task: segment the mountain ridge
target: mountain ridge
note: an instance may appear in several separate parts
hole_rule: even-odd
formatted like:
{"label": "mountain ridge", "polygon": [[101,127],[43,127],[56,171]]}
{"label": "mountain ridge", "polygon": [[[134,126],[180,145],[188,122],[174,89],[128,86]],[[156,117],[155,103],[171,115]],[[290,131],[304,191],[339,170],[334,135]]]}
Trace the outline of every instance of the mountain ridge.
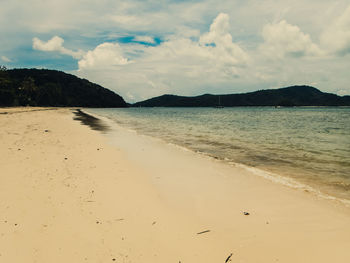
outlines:
{"label": "mountain ridge", "polygon": [[335,94],[323,92],[314,87],[305,85],[298,85],[275,89],[261,90],[245,93],[213,95],[208,93],[196,96],[182,96],[167,94],[131,104],[125,102],[122,97],[110,90],[89,81],[61,71],[44,69],[7,69],[1,66],[0,71],[0,106],[59,106],[82,107],[151,107],[225,107],[248,106],[350,106],[350,96],[339,96]]}
{"label": "mountain ridge", "polygon": [[219,107],[254,106],[350,106],[350,96],[339,96],[335,94],[322,92],[313,86],[299,85],[275,89],[260,90],[252,92],[233,94],[224,94],[220,95],[206,94],[195,96],[182,96],[167,94],[132,104],[133,107]]}

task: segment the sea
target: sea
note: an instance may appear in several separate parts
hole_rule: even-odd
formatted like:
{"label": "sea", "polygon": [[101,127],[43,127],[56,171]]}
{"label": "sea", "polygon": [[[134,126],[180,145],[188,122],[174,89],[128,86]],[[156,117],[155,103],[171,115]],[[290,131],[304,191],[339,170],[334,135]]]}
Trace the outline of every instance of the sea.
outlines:
{"label": "sea", "polygon": [[162,139],[166,142],[177,145],[198,153],[203,154],[231,165],[240,165],[257,170],[263,171],[277,178],[285,178],[309,187],[325,195],[345,201],[350,201],[350,107],[293,107],[289,108],[261,107],[199,108],[161,108],[89,109],[89,112],[105,117],[121,126],[134,130],[138,133]]}

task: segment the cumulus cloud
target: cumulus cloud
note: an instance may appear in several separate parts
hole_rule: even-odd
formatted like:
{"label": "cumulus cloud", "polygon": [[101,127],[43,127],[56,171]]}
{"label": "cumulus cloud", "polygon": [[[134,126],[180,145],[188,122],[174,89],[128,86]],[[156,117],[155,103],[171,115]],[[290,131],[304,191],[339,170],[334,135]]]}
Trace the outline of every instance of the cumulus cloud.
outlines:
{"label": "cumulus cloud", "polygon": [[124,65],[128,63],[128,59],[124,57],[121,47],[116,43],[104,43],[97,46],[94,50],[88,51],[78,63],[79,67],[79,70],[95,69],[98,70],[104,68],[112,67],[118,65]]}
{"label": "cumulus cloud", "polygon": [[[230,32],[229,15],[220,13],[214,20],[208,32],[201,35],[196,40],[185,35],[171,35],[159,45],[151,46],[135,45],[129,46],[110,43],[103,43],[87,53],[79,62],[79,74],[83,76],[88,72],[89,76],[94,76],[94,81],[101,82],[112,77],[120,86],[117,90],[128,99],[132,100],[138,98],[158,95],[175,91],[179,94],[191,94],[197,88],[203,84],[216,86],[218,83],[225,82],[238,77],[242,74],[242,70],[249,62],[249,56],[238,44],[233,42]],[[142,55],[127,60],[125,49],[130,53],[138,53]],[[102,76],[100,70],[103,66],[104,70]],[[128,87],[133,86],[132,92]],[[134,48],[133,52],[129,48]],[[94,75],[94,71],[99,73]]]}
{"label": "cumulus cloud", "polygon": [[[99,44],[109,41],[114,41],[122,36],[158,36],[163,42],[151,43],[152,39],[140,39],[152,45],[120,43],[115,54],[103,59],[81,52],[78,74],[112,89],[133,100],[161,94],[166,92],[191,95],[205,92],[218,93],[241,92],[273,86],[274,87],[317,80],[319,88],[330,91],[334,86],[348,91],[348,71],[349,66],[348,53],[347,23],[349,0],[330,1],[322,0],[311,0],[302,2],[293,0],[267,1],[223,1],[208,0],[198,1],[180,1],[166,0],[161,3],[154,0],[147,1],[131,0],[103,0],[103,5],[96,0],[73,1],[69,0],[55,1],[44,1],[38,0],[18,1],[4,0],[0,9],[0,26],[3,38],[0,48],[0,54],[4,54],[13,60],[12,66],[25,67],[34,65],[42,67],[55,66],[64,70],[70,70],[74,65],[46,59],[25,51],[22,45],[34,36],[41,38],[41,33],[62,36],[67,40],[52,51],[64,55],[68,49],[62,52],[62,47],[71,49],[72,52],[77,52],[77,47],[68,46],[68,37],[81,44],[80,48],[93,53]],[[267,21],[277,21],[268,25],[283,28],[281,20],[285,22],[284,28],[277,39],[273,37],[276,33],[259,37]],[[297,27],[295,35],[291,34],[289,27]],[[321,56],[320,47],[327,56]],[[213,22],[209,20],[220,14]],[[285,36],[290,39],[283,43]],[[117,62],[112,62],[114,55]],[[13,17],[21,17],[20,21]],[[98,70],[103,66],[104,70]]]}
{"label": "cumulus cloud", "polygon": [[38,38],[33,38],[33,46],[32,44],[33,49],[48,52],[58,52],[62,54],[71,56],[76,59],[80,59],[83,56],[84,52],[80,50],[76,51],[71,50],[64,47],[63,48],[64,39],[58,36],[55,36],[46,42],[43,41]]}
{"label": "cumulus cloud", "polygon": [[118,15],[114,15],[110,16],[110,20],[113,22],[114,22],[119,25],[128,26],[132,27],[136,25],[141,26],[149,25],[151,22],[150,20],[146,20],[142,17],[134,15],[127,15],[122,14]]}
{"label": "cumulus cloud", "polygon": [[348,6],[342,15],[337,18],[325,31],[321,36],[321,43],[324,47],[326,49],[331,53],[336,53],[340,55],[344,55],[350,53],[350,6]]}
{"label": "cumulus cloud", "polygon": [[227,73],[230,78],[230,74],[237,73],[238,68],[246,65],[249,60],[249,56],[238,44],[233,42],[231,34],[229,32],[229,16],[226,14],[220,13],[214,20],[210,27],[209,32],[205,33],[200,36],[198,41],[193,40],[190,38],[175,36],[171,37],[160,45],[152,48],[148,48],[145,52],[148,60],[153,61],[155,59],[169,65],[178,65],[188,70],[182,74],[193,75],[197,75],[201,72],[214,72],[220,76],[224,73]]}
{"label": "cumulus cloud", "polygon": [[151,44],[155,44],[155,42],[154,38],[147,36],[135,36],[133,40],[138,42],[142,42]]}
{"label": "cumulus cloud", "polygon": [[234,65],[241,64],[245,64],[248,60],[248,56],[246,52],[237,44],[232,41],[232,37],[229,31],[230,29],[229,18],[228,14],[220,13],[213,22],[210,27],[210,31],[202,35],[199,42],[202,46],[203,45],[207,46],[216,58],[230,64]]}
{"label": "cumulus cloud", "polygon": [[[204,34],[200,38],[198,42],[185,37],[176,35],[171,36],[165,41],[159,45],[152,47],[137,47],[143,56],[133,62],[140,63],[150,62],[155,63],[155,68],[157,68],[157,63],[161,62],[162,66],[159,70],[163,72],[165,63],[170,67],[177,65],[199,67],[203,68],[203,66],[208,67],[208,69],[213,70],[213,66],[226,67],[235,67],[244,66],[248,60],[248,55],[240,46],[232,41],[232,37],[229,32],[229,15],[221,13],[216,17],[211,26],[209,32]],[[126,64],[128,61],[124,56],[122,47],[116,43],[103,43],[87,53],[79,63],[79,69],[98,67],[102,65],[109,66]],[[147,36],[138,36],[133,39],[142,42],[154,43],[154,39]]]}
{"label": "cumulus cloud", "polygon": [[5,62],[9,62],[7,63],[12,62],[12,60],[5,56],[1,56],[1,60]]}
{"label": "cumulus cloud", "polygon": [[311,39],[310,35],[303,33],[298,26],[292,25],[288,23],[284,20],[277,23],[270,23],[265,25],[262,30],[262,34],[264,42],[260,47],[261,52],[268,56],[272,58],[296,57],[311,56],[318,56],[322,55],[322,51]]}

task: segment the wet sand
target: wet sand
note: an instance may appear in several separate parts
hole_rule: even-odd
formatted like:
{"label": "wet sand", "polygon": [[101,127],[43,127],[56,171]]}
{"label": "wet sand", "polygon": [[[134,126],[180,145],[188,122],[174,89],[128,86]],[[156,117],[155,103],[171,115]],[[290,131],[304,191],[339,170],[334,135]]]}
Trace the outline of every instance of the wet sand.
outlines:
{"label": "wet sand", "polygon": [[[259,177],[239,167],[231,167],[162,142],[132,133],[117,127],[110,127],[110,134],[104,135],[74,120],[76,116],[71,109],[51,109],[16,108],[0,110],[0,124],[0,179],[0,262],[183,262],[326,262],[350,262],[350,210],[338,202],[322,199],[310,193],[280,185]],[[80,121],[88,116],[79,114]],[[106,128],[107,123],[97,121]]]}

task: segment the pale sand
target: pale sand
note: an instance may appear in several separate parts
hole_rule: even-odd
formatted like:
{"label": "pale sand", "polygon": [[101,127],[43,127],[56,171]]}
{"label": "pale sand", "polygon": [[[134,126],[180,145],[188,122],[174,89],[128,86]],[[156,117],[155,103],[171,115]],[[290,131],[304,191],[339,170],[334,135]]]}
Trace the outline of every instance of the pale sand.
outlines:
{"label": "pale sand", "polygon": [[[160,141],[130,133],[120,128],[114,128],[114,137],[105,136],[73,120],[73,113],[68,109],[33,111],[29,108],[1,109],[0,120],[0,262],[12,263],[23,262],[51,263],[58,262],[199,262],[224,262],[232,252],[231,262],[350,262],[350,210],[338,202],[324,200],[312,194],[277,184],[252,174],[240,168],[230,167],[202,156],[167,145]],[[251,215],[244,216],[242,211],[248,211]],[[211,230],[202,234],[196,233]]]}

